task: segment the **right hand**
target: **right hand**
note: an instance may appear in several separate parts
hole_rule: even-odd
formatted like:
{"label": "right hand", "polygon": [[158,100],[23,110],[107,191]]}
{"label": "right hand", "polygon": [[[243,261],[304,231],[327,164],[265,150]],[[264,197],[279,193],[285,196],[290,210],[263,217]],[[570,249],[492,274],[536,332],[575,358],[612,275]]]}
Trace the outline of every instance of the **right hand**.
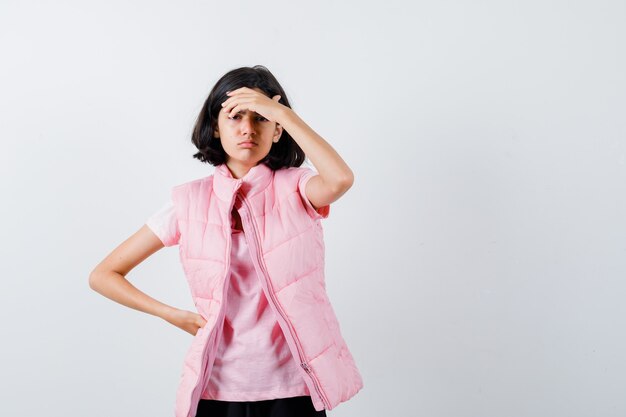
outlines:
{"label": "right hand", "polygon": [[189,311],[177,309],[174,309],[165,319],[170,323],[194,336],[195,336],[199,329],[204,326],[207,322],[200,314]]}

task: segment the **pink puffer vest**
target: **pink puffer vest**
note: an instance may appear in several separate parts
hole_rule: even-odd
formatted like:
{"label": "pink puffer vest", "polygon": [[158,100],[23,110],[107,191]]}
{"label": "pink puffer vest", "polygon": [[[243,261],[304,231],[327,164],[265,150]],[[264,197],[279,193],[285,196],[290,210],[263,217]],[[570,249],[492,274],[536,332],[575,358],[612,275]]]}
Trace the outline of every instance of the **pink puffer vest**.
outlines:
{"label": "pink puffer vest", "polygon": [[210,376],[222,330],[225,309],[223,304],[228,284],[231,243],[231,212],[237,198],[241,204],[239,212],[254,265],[269,303],[276,315],[289,347],[307,385],[316,411],[331,409],[355,395],[363,386],[361,376],[341,334],[339,325],[326,293],[324,273],[324,245],[321,215],[311,215],[298,190],[298,183],[302,176],[315,173],[309,168],[294,167],[273,171],[264,164],[255,165],[242,179],[235,179],[226,165],[217,166],[213,175],[175,186],[171,191],[180,233],[179,245],[180,259],[197,311],[207,322],[196,334],[186,354],[176,397],[175,417],[194,417],[202,392]]}

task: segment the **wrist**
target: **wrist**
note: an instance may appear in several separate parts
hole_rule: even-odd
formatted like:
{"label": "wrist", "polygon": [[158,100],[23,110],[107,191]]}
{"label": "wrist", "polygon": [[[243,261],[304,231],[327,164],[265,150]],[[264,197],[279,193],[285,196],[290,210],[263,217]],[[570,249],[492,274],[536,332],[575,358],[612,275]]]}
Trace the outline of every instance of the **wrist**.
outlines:
{"label": "wrist", "polygon": [[177,309],[171,306],[164,304],[156,311],[156,315],[162,319],[168,322],[171,322],[171,319],[177,310]]}
{"label": "wrist", "polygon": [[295,114],[291,108],[284,106],[280,109],[276,118],[276,122],[284,127],[285,124],[289,123],[293,116]]}

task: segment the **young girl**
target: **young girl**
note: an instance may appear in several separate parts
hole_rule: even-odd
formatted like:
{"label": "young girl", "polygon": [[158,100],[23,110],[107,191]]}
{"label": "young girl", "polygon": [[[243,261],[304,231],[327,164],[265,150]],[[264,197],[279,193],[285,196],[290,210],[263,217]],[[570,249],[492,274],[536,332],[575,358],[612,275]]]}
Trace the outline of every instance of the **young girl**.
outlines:
{"label": "young girl", "polygon": [[[352,171],[331,146],[311,129],[291,108],[283,89],[266,67],[255,66],[238,68],[227,73],[213,87],[198,117],[191,139],[198,150],[194,157],[217,167],[212,175],[175,186],[166,205],[149,217],[145,225],[115,249],[91,273],[89,282],[94,291],[127,306],[159,317],[195,336],[185,358],[176,398],[175,417],[262,416],[326,416],[325,411],[354,396],[363,386],[361,376],[346,345],[325,289],[323,234],[321,220],[328,217],[331,205],[353,185]],[[177,309],[153,299],[130,284],[125,277],[131,269],[161,248],[179,244],[180,259],[198,313]],[[307,154],[319,172],[300,167]]]}

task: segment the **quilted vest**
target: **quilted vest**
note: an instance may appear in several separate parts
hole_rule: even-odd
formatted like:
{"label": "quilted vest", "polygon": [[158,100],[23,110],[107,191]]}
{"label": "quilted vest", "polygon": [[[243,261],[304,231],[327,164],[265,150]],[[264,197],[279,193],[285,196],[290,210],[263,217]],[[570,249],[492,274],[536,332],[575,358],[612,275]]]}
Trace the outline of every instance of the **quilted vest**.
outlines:
{"label": "quilted vest", "polygon": [[309,168],[297,167],[284,168],[274,171],[262,163],[251,168],[243,178],[235,179],[225,163],[216,167],[214,174],[173,187],[171,194],[179,228],[179,251],[181,263],[197,311],[207,322],[199,329],[186,353],[176,396],[175,417],[194,417],[202,393],[209,379],[222,332],[225,312],[224,304],[228,287],[231,246],[231,212],[234,207],[238,210],[253,263],[264,292],[282,330],[290,350],[306,383],[316,410],[331,409],[355,395],[363,386],[362,378],[340,332],[340,327],[326,292],[324,273],[324,245],[321,215],[311,215],[298,190],[298,181],[305,175],[314,173]]}

